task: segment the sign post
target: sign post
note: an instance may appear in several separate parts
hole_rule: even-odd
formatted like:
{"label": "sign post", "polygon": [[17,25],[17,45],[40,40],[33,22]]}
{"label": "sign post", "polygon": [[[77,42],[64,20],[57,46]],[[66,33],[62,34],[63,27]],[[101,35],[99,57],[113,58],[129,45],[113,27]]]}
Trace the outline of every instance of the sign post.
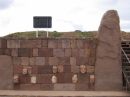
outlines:
{"label": "sign post", "polygon": [[[33,19],[33,27],[36,28],[52,28],[52,17],[50,16],[34,16]],[[38,37],[38,29],[36,32],[36,37]],[[47,32],[47,38],[49,35],[47,30]]]}

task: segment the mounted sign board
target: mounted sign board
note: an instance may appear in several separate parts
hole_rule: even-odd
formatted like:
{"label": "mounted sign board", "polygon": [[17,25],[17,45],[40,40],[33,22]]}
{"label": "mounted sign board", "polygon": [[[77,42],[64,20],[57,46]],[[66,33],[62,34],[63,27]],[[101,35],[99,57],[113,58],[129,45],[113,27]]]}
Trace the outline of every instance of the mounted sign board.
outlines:
{"label": "mounted sign board", "polygon": [[33,19],[33,27],[36,28],[51,28],[52,26],[52,17],[50,16],[34,16]]}

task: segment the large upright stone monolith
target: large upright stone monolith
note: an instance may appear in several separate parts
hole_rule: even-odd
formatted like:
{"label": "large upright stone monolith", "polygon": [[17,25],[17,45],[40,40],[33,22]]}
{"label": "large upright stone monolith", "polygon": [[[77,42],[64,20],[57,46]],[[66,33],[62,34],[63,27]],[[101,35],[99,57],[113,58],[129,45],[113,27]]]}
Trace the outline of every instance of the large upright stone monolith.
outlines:
{"label": "large upright stone monolith", "polygon": [[98,43],[96,53],[95,73],[96,77],[95,86],[95,90],[106,90],[110,91],[115,90],[122,90],[122,76],[121,59],[121,36],[119,23],[119,17],[117,11],[113,10],[108,10],[104,15],[101,21],[101,23],[98,32]]}

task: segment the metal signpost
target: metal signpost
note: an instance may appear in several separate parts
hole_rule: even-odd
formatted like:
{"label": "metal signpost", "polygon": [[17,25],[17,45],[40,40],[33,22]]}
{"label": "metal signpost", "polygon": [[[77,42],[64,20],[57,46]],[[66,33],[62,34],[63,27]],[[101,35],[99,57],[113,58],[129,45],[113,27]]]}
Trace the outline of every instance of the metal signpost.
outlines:
{"label": "metal signpost", "polygon": [[[36,28],[52,28],[52,17],[50,16],[34,16],[33,19],[33,27]],[[36,37],[38,37],[38,29],[36,32]],[[47,38],[49,35],[47,30],[47,32]]]}

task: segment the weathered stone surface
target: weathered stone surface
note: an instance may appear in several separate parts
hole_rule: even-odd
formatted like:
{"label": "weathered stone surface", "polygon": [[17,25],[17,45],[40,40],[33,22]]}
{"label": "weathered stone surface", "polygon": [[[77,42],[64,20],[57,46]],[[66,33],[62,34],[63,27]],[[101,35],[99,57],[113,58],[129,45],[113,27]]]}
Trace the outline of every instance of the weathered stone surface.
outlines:
{"label": "weathered stone surface", "polygon": [[12,49],[11,56],[18,56],[18,49],[14,49],[16,48]]}
{"label": "weathered stone surface", "polygon": [[38,56],[41,57],[52,57],[53,55],[53,49],[49,48],[42,48],[41,50],[41,47],[38,51]]}
{"label": "weathered stone surface", "polygon": [[41,74],[43,75],[38,75],[37,78],[37,83],[42,84],[51,84],[52,83],[51,80],[52,75],[50,74]]}
{"label": "weathered stone surface", "polygon": [[42,40],[41,41],[41,47],[43,48],[47,48],[48,46],[48,39],[44,39]]}
{"label": "weathered stone surface", "polygon": [[7,48],[20,48],[20,40],[7,40]]}
{"label": "weathered stone surface", "polygon": [[0,48],[7,48],[7,40],[5,39],[1,39],[0,42]]}
{"label": "weathered stone surface", "polygon": [[45,65],[45,57],[36,57],[36,65]]}
{"label": "weathered stone surface", "polygon": [[20,47],[23,48],[41,48],[41,40],[33,40],[29,39],[31,40],[21,40],[20,43]]}
{"label": "weathered stone surface", "polygon": [[70,44],[71,43],[69,39],[66,39],[62,40],[62,48],[70,48],[71,47]]}
{"label": "weathered stone surface", "polygon": [[34,49],[33,50],[33,56],[38,56],[38,49],[36,48]]}
{"label": "weathered stone surface", "polygon": [[75,90],[75,85],[73,84],[54,84],[54,90],[63,91],[63,90],[66,91],[71,91]]}
{"label": "weathered stone surface", "polygon": [[29,57],[21,57],[21,65],[29,65]]}
{"label": "weathered stone surface", "polygon": [[56,57],[49,57],[49,65],[58,65],[58,58]]}
{"label": "weathered stone surface", "polygon": [[19,48],[18,51],[18,56],[21,57],[31,57],[33,54],[33,50],[29,48]]}
{"label": "weathered stone surface", "polygon": [[96,78],[95,89],[98,90],[112,90],[110,91],[117,90],[122,90],[122,80],[121,57],[121,36],[119,22],[119,17],[117,11],[113,10],[110,10],[106,12],[103,17],[98,31],[98,41],[96,57],[96,61],[95,66],[96,64],[95,70]]}
{"label": "weathered stone surface", "polygon": [[55,39],[51,39],[49,40],[48,41],[48,48],[57,48],[58,46],[58,41]]}
{"label": "weathered stone surface", "polygon": [[67,57],[71,57],[71,49],[65,49],[65,56]]}
{"label": "weathered stone surface", "polygon": [[65,54],[64,49],[54,49],[53,52],[53,56],[58,57],[64,57]]}
{"label": "weathered stone surface", "polygon": [[74,57],[70,57],[70,65],[76,65],[76,58]]}
{"label": "weathered stone surface", "polygon": [[79,39],[77,41],[77,48],[84,48],[84,45],[83,40]]}
{"label": "weathered stone surface", "polygon": [[10,56],[2,55],[0,57],[0,89],[13,89],[13,66],[12,68],[13,64],[12,66],[12,61]]}

